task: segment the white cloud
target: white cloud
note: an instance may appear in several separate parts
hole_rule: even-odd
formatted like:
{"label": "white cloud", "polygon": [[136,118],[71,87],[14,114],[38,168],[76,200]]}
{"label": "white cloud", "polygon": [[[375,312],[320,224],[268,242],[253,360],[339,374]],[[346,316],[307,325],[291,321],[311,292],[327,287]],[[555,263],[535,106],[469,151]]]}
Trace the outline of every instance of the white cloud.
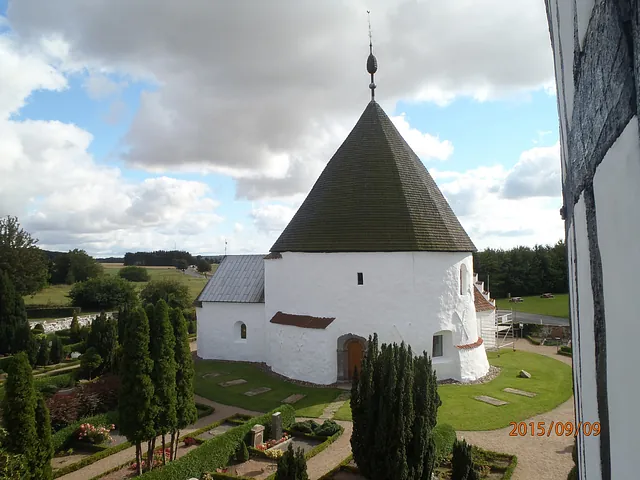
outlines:
{"label": "white cloud", "polygon": [[84,86],[90,98],[100,100],[118,94],[127,86],[127,82],[115,82],[107,76],[102,74],[91,73],[85,81]]}
{"label": "white cloud", "polygon": [[562,184],[560,162],[560,151],[559,142],[554,145],[547,147],[537,147],[526,151],[522,153],[518,162],[510,172],[505,180],[502,191],[503,198],[512,199],[531,197],[557,197],[561,195],[561,188]]}
{"label": "white cloud", "polygon": [[423,161],[431,159],[446,160],[453,154],[453,144],[448,140],[442,141],[436,136],[421,132],[417,129],[410,126],[404,113],[390,118],[402,136],[416,153]]}
{"label": "white cloud", "polygon": [[[159,89],[146,93],[126,139],[128,164],[155,172],[183,170],[224,173],[239,179],[239,196],[254,199],[289,196],[308,191],[310,181],[345,137],[329,135],[335,128],[349,129],[369,99],[368,76],[364,68],[367,51],[366,9],[372,10],[374,49],[379,61],[376,96],[390,114],[397,100],[427,100],[444,104],[461,95],[484,100],[553,85],[553,66],[543,1],[524,4],[507,0],[436,2],[391,1],[282,2],[253,4],[249,9],[241,2],[195,1],[186,6],[169,0],[109,1],[60,0],[54,4],[35,0],[22,0],[10,3],[8,14],[13,26],[25,41],[40,45],[43,37],[49,39],[49,47],[68,69],[80,64],[92,71],[106,71],[154,80]],[[419,154],[445,159],[450,153],[450,145],[418,131],[412,144]],[[332,140],[317,141],[318,136],[328,135]]]}
{"label": "white cloud", "polygon": [[250,214],[258,231],[269,234],[275,234],[279,235],[295,214],[298,205],[295,207],[278,204],[265,204],[254,206]]}

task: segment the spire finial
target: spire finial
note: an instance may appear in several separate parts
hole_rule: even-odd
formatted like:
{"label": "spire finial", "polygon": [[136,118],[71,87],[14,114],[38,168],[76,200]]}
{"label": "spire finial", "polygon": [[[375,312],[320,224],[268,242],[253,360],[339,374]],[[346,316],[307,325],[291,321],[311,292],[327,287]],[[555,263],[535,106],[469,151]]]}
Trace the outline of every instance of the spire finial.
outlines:
{"label": "spire finial", "polygon": [[375,94],[375,90],[376,86],[374,82],[374,75],[377,70],[377,60],[372,51],[372,38],[370,18],[370,11],[367,11],[368,16],[369,34],[369,38],[370,42],[369,45],[370,49],[370,53],[367,60],[367,70],[371,77],[371,82],[369,86],[371,90],[371,100],[374,101]]}

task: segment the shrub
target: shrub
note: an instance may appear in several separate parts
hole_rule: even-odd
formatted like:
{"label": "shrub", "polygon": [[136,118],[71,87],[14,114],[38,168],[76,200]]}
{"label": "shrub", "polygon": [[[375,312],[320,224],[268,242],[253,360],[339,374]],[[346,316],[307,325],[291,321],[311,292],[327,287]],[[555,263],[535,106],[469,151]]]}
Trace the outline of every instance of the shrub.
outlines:
{"label": "shrub", "polygon": [[38,356],[37,354],[36,364],[43,367],[49,364],[50,357],[50,353],[49,340],[43,336],[40,340],[39,345]]}
{"label": "shrub", "polygon": [[[80,409],[80,402],[77,394],[75,392],[71,394],[64,394],[56,393],[47,400],[47,405],[49,409],[52,427],[55,432],[78,420]],[[51,387],[58,388],[52,385]]]}
{"label": "shrub", "polygon": [[333,420],[328,419],[315,430],[314,434],[320,436],[328,437],[333,435],[339,431],[341,427]]}
{"label": "shrub", "polygon": [[457,438],[455,429],[450,424],[437,424],[432,431],[432,436],[435,443],[437,459],[435,463],[439,463],[447,457],[452,454],[454,444]]}
{"label": "shrub", "polygon": [[84,353],[86,349],[86,343],[83,341],[80,342],[66,345],[65,345],[63,349],[64,353],[68,355],[74,352]]}
{"label": "shrub", "polygon": [[102,276],[91,278],[83,282],[76,283],[68,294],[74,306],[79,306],[86,309],[105,310],[117,308],[123,305],[135,303],[137,297],[135,288],[133,284],[122,278],[114,276]]}
{"label": "shrub", "polygon": [[64,356],[64,351],[62,343],[60,337],[54,334],[51,338],[50,359],[51,364],[58,364],[63,360]]}
{"label": "shrub", "polygon": [[126,266],[121,269],[118,273],[119,277],[132,282],[146,282],[150,280],[150,276],[148,271],[146,268],[138,266]]}
{"label": "shrub", "polygon": [[52,443],[55,453],[66,449],[78,438],[75,434],[81,424],[85,423],[107,425],[115,424],[117,426],[119,422],[117,412],[114,411],[90,417],[86,417],[79,420],[56,432],[52,437]]}
{"label": "shrub", "polygon": [[44,326],[42,323],[38,323],[38,324],[34,326],[32,330],[34,334],[41,334],[45,332]]}
{"label": "shrub", "polygon": [[27,318],[30,319],[57,318],[63,318],[72,317],[74,313],[79,314],[81,309],[78,307],[38,307],[36,308],[30,307],[26,308]]}
{"label": "shrub", "polygon": [[275,476],[275,480],[308,480],[307,467],[303,451],[299,448],[294,452],[292,444],[289,445],[287,450],[278,461],[277,470]]}
{"label": "shrub", "polygon": [[159,300],[163,300],[172,308],[178,308],[185,309],[191,307],[191,298],[188,286],[175,279],[162,279],[150,281],[140,292],[140,297],[145,305],[150,303],[155,305]]}
{"label": "shrub", "polygon": [[84,373],[91,379],[92,373],[98,369],[103,363],[103,358],[98,354],[97,349],[91,346],[81,357],[81,368]]}
{"label": "shrub", "polygon": [[237,451],[236,449],[236,460],[239,462],[245,462],[249,460],[249,452],[246,444],[244,440],[239,444]]}
{"label": "shrub", "polygon": [[95,445],[99,445],[112,440],[110,432],[116,428],[114,424],[104,426],[100,425],[95,425],[88,423],[82,423],[75,432],[75,434],[79,440],[88,442]]}
{"label": "shrub", "polygon": [[292,425],[289,430],[291,431],[303,433],[308,434],[314,434],[320,425],[320,424],[312,420],[305,420],[307,421],[297,422]]}
{"label": "shrub", "polygon": [[472,449],[471,445],[467,444],[465,440],[460,441],[456,440],[453,446],[453,451],[451,463],[452,467],[451,478],[453,480],[479,480],[472,457]]}

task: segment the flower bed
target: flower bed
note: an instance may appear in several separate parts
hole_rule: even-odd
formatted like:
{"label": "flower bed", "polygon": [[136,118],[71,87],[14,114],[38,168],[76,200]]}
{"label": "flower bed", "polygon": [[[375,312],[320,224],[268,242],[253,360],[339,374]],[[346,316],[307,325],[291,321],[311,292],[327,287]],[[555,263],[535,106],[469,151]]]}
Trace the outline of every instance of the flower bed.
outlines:
{"label": "flower bed", "polygon": [[113,441],[109,433],[115,429],[115,424],[104,426],[100,425],[96,426],[90,423],[82,423],[76,432],[78,440],[96,445],[99,445]]}

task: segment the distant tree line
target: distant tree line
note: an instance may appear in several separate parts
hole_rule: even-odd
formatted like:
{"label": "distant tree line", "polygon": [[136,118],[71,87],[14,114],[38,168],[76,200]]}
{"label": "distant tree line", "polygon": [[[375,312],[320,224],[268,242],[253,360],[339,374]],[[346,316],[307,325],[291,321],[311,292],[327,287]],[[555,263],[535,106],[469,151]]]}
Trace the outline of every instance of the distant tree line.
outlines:
{"label": "distant tree line", "polygon": [[147,252],[127,252],[124,257],[124,265],[127,266],[133,265],[148,266],[176,266],[181,261],[185,261],[189,265],[194,265],[197,259],[188,252],[175,250],[171,251],[157,250],[159,251]]}
{"label": "distant tree line", "polygon": [[124,258],[122,257],[106,257],[104,258],[97,258],[96,261],[100,263],[124,263]]}
{"label": "distant tree line", "polygon": [[474,272],[478,273],[480,281],[484,281],[486,290],[488,281],[488,287],[493,298],[505,298],[510,294],[514,296],[528,296],[539,295],[543,293],[568,293],[568,268],[566,247],[562,240],[552,246],[518,247],[509,250],[495,249],[488,249],[474,254]]}

